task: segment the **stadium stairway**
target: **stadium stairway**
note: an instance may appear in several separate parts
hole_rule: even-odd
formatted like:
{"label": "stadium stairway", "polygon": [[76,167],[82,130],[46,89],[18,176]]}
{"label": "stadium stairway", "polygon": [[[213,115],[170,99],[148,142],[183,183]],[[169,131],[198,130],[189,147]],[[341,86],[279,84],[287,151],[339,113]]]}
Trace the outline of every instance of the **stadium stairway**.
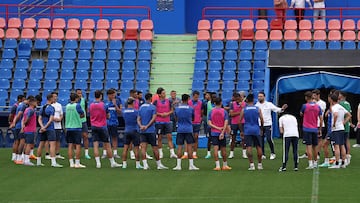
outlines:
{"label": "stadium stairway", "polygon": [[176,90],[179,95],[185,93],[189,93],[192,85],[192,79],[194,68],[194,60],[196,41],[196,35],[157,35],[153,41],[152,70],[151,69],[150,92],[156,92],[157,87],[162,87],[166,89],[168,96],[171,90]]}

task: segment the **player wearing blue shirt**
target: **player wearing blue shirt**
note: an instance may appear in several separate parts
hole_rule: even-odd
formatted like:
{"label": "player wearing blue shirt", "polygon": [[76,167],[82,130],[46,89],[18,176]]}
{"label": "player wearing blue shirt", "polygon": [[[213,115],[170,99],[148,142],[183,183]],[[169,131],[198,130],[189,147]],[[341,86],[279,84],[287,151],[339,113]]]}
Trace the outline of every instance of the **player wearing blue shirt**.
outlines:
{"label": "player wearing blue shirt", "polygon": [[[10,111],[9,117],[8,118],[9,126],[11,126],[15,118],[16,114],[16,110],[20,103],[22,103],[25,98],[23,95],[18,95],[17,100],[17,101],[12,107]],[[12,159],[10,160],[15,161],[16,159],[17,153],[19,142],[19,140],[15,139],[14,140],[14,141],[12,149]],[[10,128],[14,136],[19,133],[17,133],[15,128]]]}
{"label": "player wearing blue shirt", "polygon": [[137,121],[139,128],[140,135],[141,149],[143,161],[143,166],[144,170],[148,170],[149,168],[146,157],[147,144],[151,144],[152,145],[152,149],[156,160],[157,165],[157,169],[169,169],[163,165],[159,157],[159,153],[157,143],[157,137],[155,131],[155,125],[154,125],[156,118],[156,108],[155,106],[151,104],[152,94],[150,93],[145,94],[146,103],[141,106],[138,114]]}
{"label": "player wearing blue shirt", "polygon": [[193,145],[195,142],[193,135],[193,127],[192,122],[194,118],[194,109],[188,105],[188,101],[190,97],[188,94],[183,94],[182,97],[182,103],[175,108],[175,119],[177,122],[178,127],[177,128],[176,144],[178,145],[177,158],[177,164],[175,168],[172,169],[175,170],[181,170],[181,166],[182,148],[186,140],[187,145],[187,149],[189,161],[189,170],[198,170],[200,169],[196,167],[193,162],[193,155],[192,151]]}
{"label": "player wearing blue shirt", "polygon": [[53,94],[49,94],[48,96],[47,94],[47,103],[42,107],[40,111],[38,120],[40,127],[39,134],[40,132],[40,142],[37,153],[37,156],[40,157],[42,156],[42,149],[44,146],[46,141],[48,141],[50,146],[50,150],[51,166],[54,167],[63,167],[63,166],[57,163],[56,160],[56,135],[54,127],[54,118],[55,110],[53,106],[51,105],[55,102]]}
{"label": "player wearing blue shirt", "polygon": [[[261,130],[263,128],[264,122],[262,114],[261,109],[254,105],[254,97],[252,93],[247,96],[247,105],[241,112],[239,121],[241,134],[241,138],[245,140],[246,150],[247,148],[247,154],[250,165],[249,170],[255,170],[254,161],[253,163],[252,147],[253,145],[257,148],[258,167],[258,171],[263,169],[262,163],[262,159],[261,134]],[[242,124],[241,120],[245,119],[245,122]],[[260,118],[261,128],[259,125],[259,120]]]}

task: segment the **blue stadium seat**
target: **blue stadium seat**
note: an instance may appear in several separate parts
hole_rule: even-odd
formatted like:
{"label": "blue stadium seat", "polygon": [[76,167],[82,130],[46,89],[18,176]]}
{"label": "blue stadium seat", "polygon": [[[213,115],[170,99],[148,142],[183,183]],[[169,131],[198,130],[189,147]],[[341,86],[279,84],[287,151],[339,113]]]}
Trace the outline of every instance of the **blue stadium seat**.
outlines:
{"label": "blue stadium seat", "polygon": [[78,60],[78,62],[76,66],[76,69],[79,70],[89,70],[90,68],[90,64],[88,60]]}
{"label": "blue stadium seat", "polygon": [[64,49],[68,49],[75,50],[78,48],[78,41],[76,40],[65,40],[65,42]]}
{"label": "blue stadium seat", "polygon": [[93,70],[91,74],[91,79],[94,80],[103,80],[104,78],[104,72],[101,70]]}
{"label": "blue stadium seat", "polygon": [[206,61],[208,59],[208,55],[207,51],[196,51],[195,60],[202,61]]}
{"label": "blue stadium seat", "polygon": [[150,80],[150,75],[148,71],[137,71],[136,78],[136,80],[141,81],[139,80],[148,81]]}
{"label": "blue stadium seat", "polygon": [[34,79],[30,79],[28,82],[27,87],[29,89],[38,89],[38,91],[41,87],[41,81],[39,80]]}
{"label": "blue stadium seat", "polygon": [[12,69],[14,67],[14,63],[12,59],[2,59],[0,63],[0,69]]}
{"label": "blue stadium seat", "polygon": [[208,80],[220,80],[221,76],[220,78],[220,71],[209,71],[208,74]]}
{"label": "blue stadium seat", "polygon": [[0,79],[12,79],[12,70],[10,69],[1,69]]}
{"label": "blue stadium seat", "polygon": [[90,83],[90,90],[102,90],[103,88],[103,84],[102,80],[98,80],[94,79],[96,80],[93,79]]}
{"label": "blue stadium seat", "polygon": [[46,70],[45,73],[45,79],[48,80],[54,80],[58,79],[58,72],[59,71],[55,70],[49,69],[51,70]]}
{"label": "blue stadium seat", "polygon": [[91,58],[91,54],[90,50],[79,50],[78,55],[78,60],[90,60]]}
{"label": "blue stadium seat", "polygon": [[287,50],[295,50],[297,49],[297,45],[295,41],[293,40],[289,40],[285,41],[284,45],[284,49]]}
{"label": "blue stadium seat", "polygon": [[252,89],[255,90],[260,90],[260,91],[264,90],[264,81],[260,80],[255,80],[257,81],[253,81],[252,85]]}
{"label": "blue stadium seat", "polygon": [[133,40],[125,40],[124,46],[124,50],[136,50],[137,48],[137,41]]}
{"label": "blue stadium seat", "polygon": [[123,102],[124,102],[129,98],[130,94],[131,93],[129,93],[131,89],[121,89],[120,97]]}
{"label": "blue stadium seat", "polygon": [[110,70],[120,70],[120,65],[119,61],[111,60],[110,59],[107,63],[107,69]]}
{"label": "blue stadium seat", "polygon": [[239,59],[242,60],[252,60],[252,52],[247,50],[243,50],[245,51],[240,51]]}
{"label": "blue stadium seat", "polygon": [[139,80],[136,82],[135,89],[140,90],[148,90],[149,88],[149,82],[146,80]]}
{"label": "blue stadium seat", "polygon": [[236,62],[234,61],[225,61],[224,64],[224,68],[223,66],[224,71],[236,71]]}
{"label": "blue stadium seat", "polygon": [[120,73],[116,70],[107,70],[106,77],[107,80],[118,80],[120,79],[119,74]]}
{"label": "blue stadium seat", "polygon": [[30,72],[30,79],[35,79],[39,80],[43,79],[43,71],[38,69],[32,69]]}
{"label": "blue stadium seat", "polygon": [[10,83],[9,79],[0,79],[0,88],[1,90],[5,90],[10,88]]}
{"label": "blue stadium seat", "polygon": [[340,50],[341,48],[341,42],[339,41],[329,41],[328,45],[328,49],[331,50]]}
{"label": "blue stadium seat", "polygon": [[248,71],[238,71],[238,74],[237,79],[240,80],[248,80],[246,81],[250,80],[250,72]]}
{"label": "blue stadium seat", "polygon": [[54,59],[59,60],[61,57],[61,51],[57,49],[51,49],[50,51],[49,49],[48,55],[48,59]]}
{"label": "blue stadium seat", "polygon": [[302,50],[310,50],[311,48],[311,42],[307,40],[302,40],[304,41],[300,41],[299,44],[299,49]]}
{"label": "blue stadium seat", "polygon": [[225,90],[234,90],[235,89],[235,85],[233,80],[229,80],[227,81],[223,81],[222,85],[222,89]]}
{"label": "blue stadium seat", "polygon": [[104,61],[100,60],[94,60],[92,64],[92,70],[105,70],[105,65]]}
{"label": "blue stadium seat", "polygon": [[121,77],[122,80],[134,80],[134,71],[124,70],[123,71]]}
{"label": "blue stadium seat", "polygon": [[231,50],[227,50],[225,53],[224,59],[227,60],[236,61],[238,58],[237,51]]}
{"label": "blue stadium seat", "polygon": [[270,40],[269,49],[272,50],[281,50],[282,48],[282,42],[278,40],[272,40],[271,42]]}
{"label": "blue stadium seat", "polygon": [[72,89],[72,84],[71,80],[61,79],[60,78],[59,85],[59,90],[68,90]]}
{"label": "blue stadium seat", "polygon": [[75,80],[74,89],[78,89],[85,90],[88,88],[87,85],[86,79],[77,79]]}
{"label": "blue stadium seat", "polygon": [[16,62],[15,70],[16,69],[28,69],[29,67],[29,63],[27,59],[18,59]]}
{"label": "blue stadium seat", "polygon": [[3,44],[1,39],[0,42],[0,48],[2,48]]}
{"label": "blue stadium seat", "polygon": [[58,95],[58,101],[62,106],[66,106],[69,101],[69,99],[70,91],[68,90],[59,90]]}
{"label": "blue stadium seat", "polygon": [[7,38],[9,39],[5,39],[4,44],[4,49],[16,49],[18,45],[17,44],[17,39]]}
{"label": "blue stadium seat", "polygon": [[23,69],[16,69],[14,73],[14,79],[24,79],[24,80],[28,78],[27,74],[27,70]]}
{"label": "blue stadium seat", "polygon": [[150,65],[149,61],[143,60],[139,60],[137,63],[137,69],[138,71],[142,70],[146,71],[150,71]]}
{"label": "blue stadium seat", "polygon": [[60,77],[60,79],[64,79],[71,80],[74,78],[74,75],[72,70],[63,69],[61,72]]}
{"label": "blue stadium seat", "polygon": [[223,60],[223,55],[222,51],[214,50],[216,51],[211,51],[210,54],[210,60]]}
{"label": "blue stadium seat", "polygon": [[224,106],[225,104],[225,102],[229,101],[230,98],[232,98],[233,92],[233,90],[234,88],[230,89],[226,89],[222,91],[221,97],[224,102]]}
{"label": "blue stadium seat", "polygon": [[32,62],[31,66],[31,70],[37,69],[39,70],[43,70],[44,68],[44,63],[43,59],[33,59]]}
{"label": "blue stadium seat", "polygon": [[237,84],[236,90],[237,89],[239,91],[243,90],[244,91],[248,91],[249,89],[249,82],[246,80],[239,80]]}
{"label": "blue stadium seat", "polygon": [[43,88],[45,90],[55,90],[57,87],[56,80],[48,79],[44,81]]}
{"label": "blue stadium seat", "polygon": [[253,48],[253,42],[249,40],[242,40],[240,43],[240,50],[252,50]]}
{"label": "blue stadium seat", "polygon": [[224,71],[223,74],[223,78],[222,76],[223,80],[232,80],[232,81],[236,79],[235,72],[233,71]]}
{"label": "blue stadium seat", "polygon": [[32,41],[31,39],[20,39],[18,47],[20,44],[27,44],[30,48],[31,50],[33,46]]}
{"label": "blue stadium seat", "polygon": [[318,41],[314,41],[313,48],[315,50],[326,50],[327,48],[326,42],[324,41],[316,40]]}
{"label": "blue stadium seat", "polygon": [[197,50],[201,50],[205,51],[209,50],[209,42],[204,40],[199,40],[201,41],[197,41],[196,48]]}
{"label": "blue stadium seat", "polygon": [[2,55],[2,59],[14,59],[16,56],[15,50],[13,49],[4,49]]}
{"label": "blue stadium seat", "polygon": [[12,89],[23,89],[21,90],[25,89],[26,85],[25,84],[25,80],[23,79],[14,79],[12,83]]}
{"label": "blue stadium seat", "polygon": [[254,64],[253,69],[256,70],[264,70],[266,65],[265,66],[265,61],[261,61],[263,60],[259,61],[254,61]]}
{"label": "blue stadium seat", "polygon": [[133,50],[125,50],[123,55],[123,59],[126,60],[135,60],[136,58],[136,52]]}
{"label": "blue stadium seat", "polygon": [[238,65],[238,70],[241,71],[250,71],[251,69],[251,62],[247,60],[245,61],[240,61]]}
{"label": "blue stadium seat", "polygon": [[75,50],[69,49],[65,50],[64,49],[63,58],[65,60],[75,60],[76,58],[76,54]]}
{"label": "blue stadium seat", "polygon": [[140,50],[138,53],[138,60],[146,60],[150,61],[151,59],[151,52],[148,50]]}
{"label": "blue stadium seat", "polygon": [[[0,89],[0,98],[3,99],[7,99],[8,97],[8,91],[4,89]],[[1,85],[1,78],[0,80],[0,87]]]}
{"label": "blue stadium seat", "polygon": [[63,60],[61,67],[62,70],[73,70],[75,68],[75,64],[73,60]]}
{"label": "blue stadium seat", "polygon": [[203,91],[204,89],[204,81],[202,80],[193,80],[192,85],[192,90],[194,90]]}
{"label": "blue stadium seat", "polygon": [[218,71],[222,70],[222,65],[220,61],[210,61],[208,68],[209,71]]}
{"label": "blue stadium seat", "polygon": [[[40,83],[40,87],[35,89],[30,89],[28,88],[26,95],[30,95],[34,96],[39,95],[39,89],[41,88],[41,84]],[[39,83],[41,82],[39,81],[38,81]]]}
{"label": "blue stadium seat", "polygon": [[95,50],[106,50],[108,46],[107,43],[107,41],[105,40],[95,40],[94,47]]}
{"label": "blue stadium seat", "polygon": [[50,49],[57,49],[59,50],[63,48],[63,44],[62,40],[57,39],[54,39],[50,40],[49,50]]}
{"label": "blue stadium seat", "polygon": [[355,50],[356,48],[356,46],[355,41],[344,41],[343,44],[343,49],[346,50]]}
{"label": "blue stadium seat", "polygon": [[19,43],[17,51],[17,56],[18,58],[29,59],[31,54],[31,49],[32,49],[28,43]]}
{"label": "blue stadium seat", "polygon": [[255,50],[254,59],[255,60],[266,60],[268,56],[268,52],[266,51],[261,50],[257,50],[256,52]]}
{"label": "blue stadium seat", "polygon": [[60,66],[59,61],[57,60],[48,60],[47,64],[46,65],[46,69],[48,70],[52,69],[53,70],[59,70]]}
{"label": "blue stadium seat", "polygon": [[118,50],[110,50],[108,53],[108,60],[119,60],[117,61],[121,60],[121,52]]}
{"label": "blue stadium seat", "polygon": [[80,50],[91,50],[92,48],[92,41],[90,40],[80,40],[80,47],[79,45]]}
{"label": "blue stadium seat", "polygon": [[254,49],[257,50],[267,50],[268,48],[267,42],[264,40],[258,40],[254,42],[256,43],[255,44]]}
{"label": "blue stadium seat", "polygon": [[213,40],[211,43],[211,50],[221,50],[221,52],[224,48],[224,44],[223,41],[217,40]]}
{"label": "blue stadium seat", "polygon": [[78,79],[83,80],[87,80],[89,78],[88,71],[86,70],[78,70],[77,69],[75,78]]}
{"label": "blue stadium seat", "polygon": [[139,41],[139,50],[150,50],[152,49],[152,45],[151,41],[147,40],[143,40]]}
{"label": "blue stadium seat", "polygon": [[133,61],[124,61],[122,65],[122,69],[127,71],[131,71],[135,70],[135,62]]}
{"label": "blue stadium seat", "polygon": [[264,80],[265,78],[265,72],[263,71],[255,71],[254,70],[252,79],[255,80]]}
{"label": "blue stadium seat", "polygon": [[226,42],[225,49],[228,50],[238,50],[239,47],[238,42],[239,41],[233,40],[229,40],[227,41]]}
{"label": "blue stadium seat", "polygon": [[195,61],[194,68],[195,71],[205,71],[207,68],[207,63],[204,61]]}
{"label": "blue stadium seat", "polygon": [[220,85],[218,80],[208,80],[207,85],[207,91],[214,92],[218,92],[220,89]]}
{"label": "blue stadium seat", "polygon": [[[54,91],[54,89],[44,89],[42,93],[42,103],[40,104],[45,105],[46,104],[47,98],[46,99],[47,95],[52,94],[50,93]],[[52,84],[49,84],[49,86],[52,86]]]}
{"label": "blue stadium seat", "polygon": [[121,90],[130,90],[134,88],[134,84],[132,80],[122,80],[120,87]]}
{"label": "blue stadium seat", "polygon": [[193,78],[193,80],[205,80],[206,78],[205,71],[194,71]]}
{"label": "blue stadium seat", "polygon": [[112,88],[117,90],[118,88],[119,90],[119,84],[117,80],[106,80],[105,85],[105,89],[110,89]]}
{"label": "blue stadium seat", "polygon": [[96,60],[106,60],[106,52],[103,50],[95,50],[94,52],[93,59]]}
{"label": "blue stadium seat", "polygon": [[37,50],[44,51],[42,50],[47,50],[48,46],[48,43],[46,39],[36,39],[34,43],[34,49]]}
{"label": "blue stadium seat", "polygon": [[109,50],[121,50],[122,48],[122,42],[119,40],[110,40],[109,45]]}
{"label": "blue stadium seat", "polygon": [[10,92],[10,103],[8,104],[12,105],[17,102],[17,99],[18,95],[23,95],[24,93],[23,89],[12,89]]}

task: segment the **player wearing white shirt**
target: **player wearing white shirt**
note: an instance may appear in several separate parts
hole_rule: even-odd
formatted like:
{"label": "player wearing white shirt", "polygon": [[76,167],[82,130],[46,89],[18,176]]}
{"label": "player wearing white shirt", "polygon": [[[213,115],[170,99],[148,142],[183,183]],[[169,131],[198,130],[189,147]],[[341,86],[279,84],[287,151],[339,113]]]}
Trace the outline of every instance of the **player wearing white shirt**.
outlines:
{"label": "player wearing white shirt", "polygon": [[283,152],[284,150],[283,156],[283,160],[282,167],[280,167],[279,171],[286,171],[286,164],[287,164],[290,145],[292,145],[293,153],[294,166],[294,170],[297,171],[298,169],[298,138],[299,140],[298,124],[297,120],[294,115],[288,114],[283,114],[279,119],[279,124],[280,132],[283,136]]}
{"label": "player wearing white shirt", "polygon": [[60,147],[61,137],[63,133],[62,123],[63,117],[63,111],[62,106],[61,104],[57,102],[58,96],[59,95],[55,92],[52,92],[55,102],[56,103],[51,104],[54,108],[55,109],[54,118],[54,127],[56,135],[56,158],[60,159],[64,159],[64,157],[60,155]]}
{"label": "player wearing white shirt", "polygon": [[[343,107],[338,103],[338,96],[334,93],[331,97],[332,106],[331,108],[333,121],[332,119],[332,132],[331,137],[334,142],[335,158],[336,161],[334,165],[328,168],[332,168],[337,169],[341,167],[341,168],[345,168],[346,153],[344,139],[345,132],[344,123],[348,122],[351,117],[351,114]],[[340,151],[341,153],[343,162],[340,165]]]}
{"label": "player wearing white shirt", "polygon": [[265,152],[264,141],[264,137],[266,137],[267,141],[269,144],[271,152],[270,159],[272,160],[276,158],[276,155],[274,149],[274,143],[272,137],[272,131],[271,133],[272,127],[272,117],[271,112],[275,112],[278,113],[286,109],[287,108],[287,104],[285,104],[280,108],[276,106],[270,102],[265,101],[265,93],[263,92],[259,92],[258,95],[258,102],[254,105],[261,109],[263,116],[264,121],[264,125],[263,136],[261,140],[262,142],[262,148],[263,154],[262,158],[266,160]]}
{"label": "player wearing white shirt", "polygon": [[305,3],[306,1],[311,9],[312,9],[312,6],[310,0],[291,0],[291,3],[290,8],[294,8],[294,15],[296,19],[298,25],[300,21],[301,20],[302,20],[305,13]]}
{"label": "player wearing white shirt", "polygon": [[314,21],[319,19],[320,16],[320,19],[325,20],[326,13],[325,6],[325,0],[313,0],[314,4],[313,6],[314,10],[313,12],[314,20]]}

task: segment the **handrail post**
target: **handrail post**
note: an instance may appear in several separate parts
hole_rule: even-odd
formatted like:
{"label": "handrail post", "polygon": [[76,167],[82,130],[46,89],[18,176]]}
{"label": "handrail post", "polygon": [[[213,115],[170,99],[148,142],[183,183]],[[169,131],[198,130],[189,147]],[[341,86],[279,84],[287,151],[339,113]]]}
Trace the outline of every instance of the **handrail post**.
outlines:
{"label": "handrail post", "polygon": [[101,10],[99,10],[100,16],[99,16],[101,20],[103,16],[102,11],[103,11],[102,7],[98,8]]}
{"label": "handrail post", "polygon": [[7,4],[5,8],[5,14],[6,12],[5,16],[6,14],[6,22],[8,22],[9,18],[9,9]]}

